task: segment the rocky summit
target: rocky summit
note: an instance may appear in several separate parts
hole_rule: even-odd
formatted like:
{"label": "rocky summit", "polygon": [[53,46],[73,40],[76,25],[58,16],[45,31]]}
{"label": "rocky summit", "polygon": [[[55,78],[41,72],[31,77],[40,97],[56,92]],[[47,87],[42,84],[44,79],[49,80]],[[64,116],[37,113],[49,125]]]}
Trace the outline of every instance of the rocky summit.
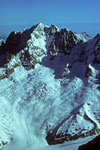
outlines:
{"label": "rocky summit", "polygon": [[75,140],[79,138],[82,138],[100,133],[100,35],[98,34],[93,38],[91,38],[84,32],[80,34],[71,31],[67,29],[58,29],[55,25],[47,26],[41,23],[36,25],[35,25],[29,29],[18,32],[13,31],[8,37],[5,41],[0,42],[0,148],[2,148],[7,144],[9,150],[9,145],[17,145],[18,150],[26,145],[39,145],[39,143],[45,144],[48,143],[49,145],[63,143],[67,141]]}

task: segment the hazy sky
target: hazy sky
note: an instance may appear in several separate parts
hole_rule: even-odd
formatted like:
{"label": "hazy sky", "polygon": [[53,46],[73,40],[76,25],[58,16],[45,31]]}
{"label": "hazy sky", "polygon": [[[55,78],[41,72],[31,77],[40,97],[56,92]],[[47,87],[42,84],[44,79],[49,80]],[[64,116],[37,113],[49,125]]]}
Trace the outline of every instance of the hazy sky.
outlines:
{"label": "hazy sky", "polygon": [[73,32],[77,32],[80,33],[86,31],[89,35],[93,37],[94,36],[98,33],[100,33],[100,0],[0,0],[0,35],[3,34],[7,36],[8,36],[10,32],[15,31],[20,31],[25,28],[28,28],[36,24],[41,22],[48,25],[53,24],[57,25],[60,28],[67,28],[73,31]]}
{"label": "hazy sky", "polygon": [[46,24],[57,24],[76,23],[96,23],[100,22],[100,0],[0,0],[0,25],[20,25],[35,24],[41,22],[42,22]]}

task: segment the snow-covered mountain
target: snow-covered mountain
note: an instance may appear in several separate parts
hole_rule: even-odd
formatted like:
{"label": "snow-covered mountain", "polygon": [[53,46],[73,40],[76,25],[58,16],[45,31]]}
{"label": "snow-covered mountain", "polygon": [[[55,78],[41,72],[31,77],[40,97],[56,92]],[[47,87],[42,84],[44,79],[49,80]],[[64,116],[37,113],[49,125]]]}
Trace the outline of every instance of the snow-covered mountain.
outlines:
{"label": "snow-covered mountain", "polygon": [[6,147],[3,145],[8,145],[7,149],[9,150],[9,142],[18,150],[28,145],[32,145],[36,149],[39,145],[52,144],[62,143],[66,141],[73,140],[83,137],[89,136],[100,132],[100,35],[98,35],[92,39],[85,33],[80,34],[74,33],[67,29],[58,29],[55,25],[47,26],[41,23],[34,26],[29,29],[18,32],[12,32],[8,37],[6,41],[1,43],[0,50],[0,110],[0,147]]}

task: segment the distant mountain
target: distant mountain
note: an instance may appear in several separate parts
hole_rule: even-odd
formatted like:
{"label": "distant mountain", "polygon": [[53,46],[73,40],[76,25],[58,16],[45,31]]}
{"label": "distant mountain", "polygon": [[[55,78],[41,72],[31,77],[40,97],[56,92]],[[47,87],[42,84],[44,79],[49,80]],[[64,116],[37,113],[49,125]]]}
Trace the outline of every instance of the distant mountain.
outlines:
{"label": "distant mountain", "polygon": [[6,38],[6,35],[0,35],[0,39],[6,40],[7,36]]}
{"label": "distant mountain", "polygon": [[20,150],[20,146],[22,145],[34,143],[38,146],[40,142],[43,143],[48,142],[48,144],[55,144],[62,143],[66,141],[73,140],[96,134],[100,132],[100,63],[100,34],[96,35],[92,40],[86,33],[77,34],[67,29],[58,29],[55,25],[47,26],[41,23],[34,26],[29,29],[18,32],[13,31],[8,37],[6,41],[1,43],[0,50],[0,94],[1,98],[0,115],[0,128],[3,132],[0,136],[1,147],[10,143],[14,144],[18,142],[20,144],[15,144]]}
{"label": "distant mountain", "polygon": [[83,32],[80,34],[84,36],[84,38],[86,38],[88,40],[92,38],[85,32]]}
{"label": "distant mountain", "polygon": [[0,39],[0,46],[2,43],[3,39]]}
{"label": "distant mountain", "polygon": [[0,46],[2,43],[3,42],[6,40],[6,37],[3,35],[1,35],[0,38]]}

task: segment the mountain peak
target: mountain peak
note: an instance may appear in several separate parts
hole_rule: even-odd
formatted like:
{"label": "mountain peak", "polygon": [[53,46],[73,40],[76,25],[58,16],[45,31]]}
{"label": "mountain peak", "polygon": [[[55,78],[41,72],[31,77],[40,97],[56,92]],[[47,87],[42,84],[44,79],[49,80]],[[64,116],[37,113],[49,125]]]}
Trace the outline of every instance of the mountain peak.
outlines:
{"label": "mountain peak", "polygon": [[39,28],[50,27],[46,25],[40,22],[40,23],[37,24],[37,27]]}
{"label": "mountain peak", "polygon": [[[0,133],[0,148],[6,144],[10,141],[14,144],[15,139],[22,143],[34,144],[37,140],[40,144],[41,139],[51,144],[63,143],[63,142],[99,133],[100,131],[100,72],[100,35],[97,35],[95,38],[88,40],[81,34],[75,33],[66,29],[58,29],[54,24],[49,27],[41,23],[38,24],[22,32],[12,32],[9,36],[6,41],[1,43],[0,50],[0,94],[1,98],[0,105],[0,131],[4,131]],[[12,136],[13,140],[11,141]],[[5,140],[5,136],[7,137]]]}
{"label": "mountain peak", "polygon": [[[8,37],[5,43],[2,44],[0,48],[0,55],[5,55],[8,59],[8,54],[10,55],[14,55],[18,54],[21,55],[21,51],[24,51],[26,54],[26,48],[28,53],[28,54],[32,56],[29,57],[33,57],[34,55],[35,60],[35,63],[40,62],[43,56],[48,54],[50,57],[54,57],[55,56],[59,53],[69,54],[71,53],[71,49],[76,45],[81,42],[86,42],[87,40],[87,38],[81,34],[79,34],[73,33],[73,32],[66,29],[60,29],[59,31],[58,27],[53,24],[50,26],[44,25],[44,24],[40,22],[39,24],[35,25],[29,29],[25,30],[21,32],[12,32]],[[0,64],[1,65],[3,63],[0,63]],[[5,63],[5,61],[2,62]],[[2,61],[2,59],[0,60],[1,61]],[[37,60],[38,58],[38,61],[36,61]],[[86,34],[85,32],[84,34]]]}
{"label": "mountain peak", "polygon": [[46,26],[41,22],[37,24],[39,25],[37,26]]}

